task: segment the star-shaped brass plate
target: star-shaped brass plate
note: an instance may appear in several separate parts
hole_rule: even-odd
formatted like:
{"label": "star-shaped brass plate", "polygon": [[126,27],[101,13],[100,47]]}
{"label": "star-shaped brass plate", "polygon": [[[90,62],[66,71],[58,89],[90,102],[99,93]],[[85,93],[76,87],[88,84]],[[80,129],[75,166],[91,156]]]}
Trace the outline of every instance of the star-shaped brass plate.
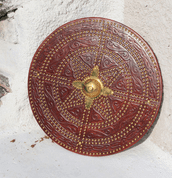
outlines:
{"label": "star-shaped brass plate", "polygon": [[106,96],[108,95],[112,95],[113,93],[113,92],[110,88],[106,87],[104,87],[102,83],[98,77],[99,75],[99,70],[98,66],[95,66],[93,69],[93,70],[90,77],[86,77],[83,81],[79,81],[77,80],[73,82],[73,86],[77,88],[78,89],[80,89],[85,97],[85,105],[86,109],[90,109],[91,105],[92,107],[93,100],[101,96],[102,95]]}

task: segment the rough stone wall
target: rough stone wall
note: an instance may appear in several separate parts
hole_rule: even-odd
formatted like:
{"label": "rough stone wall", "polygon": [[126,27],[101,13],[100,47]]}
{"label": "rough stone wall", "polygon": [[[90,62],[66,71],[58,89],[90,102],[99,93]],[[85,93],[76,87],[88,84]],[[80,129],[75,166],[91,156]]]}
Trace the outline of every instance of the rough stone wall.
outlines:
{"label": "rough stone wall", "polygon": [[[172,176],[172,129],[171,110],[172,100],[171,90],[172,60],[171,61],[172,48],[172,1],[168,0],[105,0],[39,0],[0,0],[0,73],[9,78],[9,80],[12,92],[2,98],[3,104],[0,108],[0,152],[1,156],[0,163],[0,177],[6,177],[10,178],[15,177],[21,178],[26,177],[30,178],[39,177],[45,178],[56,177],[83,177],[103,177],[108,176],[109,178],[120,177],[125,177],[129,178],[138,177],[142,178],[149,177],[154,178],[161,177],[168,178]],[[164,84],[164,100],[158,122],[149,138],[144,142],[138,146],[116,155],[98,158],[87,157],[75,154],[64,149],[56,144],[52,143],[50,139],[46,139],[45,135],[36,122],[30,109],[27,90],[27,80],[30,63],[36,50],[45,37],[61,25],[76,18],[95,16],[109,18],[118,21],[127,25],[140,34],[151,46],[158,58],[162,72]]]}

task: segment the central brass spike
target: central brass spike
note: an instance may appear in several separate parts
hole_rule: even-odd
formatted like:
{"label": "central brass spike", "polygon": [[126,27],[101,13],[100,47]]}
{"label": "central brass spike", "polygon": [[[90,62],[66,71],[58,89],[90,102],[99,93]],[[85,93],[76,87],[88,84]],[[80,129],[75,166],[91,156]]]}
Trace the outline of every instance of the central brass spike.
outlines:
{"label": "central brass spike", "polygon": [[113,93],[113,92],[110,88],[104,87],[102,83],[98,77],[99,75],[99,70],[98,66],[95,66],[93,69],[93,70],[90,77],[85,78],[83,81],[75,81],[73,82],[73,86],[77,88],[77,89],[81,89],[82,92],[85,97],[85,101],[86,105],[85,105],[87,109],[91,109],[90,108],[92,104],[94,99],[97,98],[102,95],[106,96],[108,95],[112,95]]}

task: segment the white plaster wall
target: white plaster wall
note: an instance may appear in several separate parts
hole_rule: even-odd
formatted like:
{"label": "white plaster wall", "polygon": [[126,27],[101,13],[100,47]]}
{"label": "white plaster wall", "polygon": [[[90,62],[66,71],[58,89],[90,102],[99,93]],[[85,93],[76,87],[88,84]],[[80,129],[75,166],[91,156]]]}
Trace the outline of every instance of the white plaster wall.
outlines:
{"label": "white plaster wall", "polygon": [[[0,72],[9,78],[12,92],[2,98],[3,105],[0,108],[0,177],[15,178],[34,178],[38,177],[45,178],[67,178],[80,177],[85,178],[89,177],[130,178],[136,177],[137,178],[168,178],[172,177],[172,118],[171,114],[172,98],[171,90],[172,76],[172,62],[171,58],[172,54],[172,1],[168,0],[77,0],[4,0],[2,8],[8,8],[8,12],[16,8],[18,9],[14,12],[7,13],[8,19],[0,21]],[[33,117],[29,104],[27,92],[27,81],[29,66],[33,56],[36,50],[45,37],[61,25],[69,21],[88,16],[96,16],[108,18],[124,23],[136,31],[150,44],[158,58],[162,72],[164,83],[164,100],[161,113],[158,122],[149,138],[141,144],[133,148],[121,153],[109,156],[96,158],[83,156],[68,151],[47,139],[41,140],[45,135]],[[34,148],[30,146],[38,139]],[[9,142],[14,139],[16,142]]]}

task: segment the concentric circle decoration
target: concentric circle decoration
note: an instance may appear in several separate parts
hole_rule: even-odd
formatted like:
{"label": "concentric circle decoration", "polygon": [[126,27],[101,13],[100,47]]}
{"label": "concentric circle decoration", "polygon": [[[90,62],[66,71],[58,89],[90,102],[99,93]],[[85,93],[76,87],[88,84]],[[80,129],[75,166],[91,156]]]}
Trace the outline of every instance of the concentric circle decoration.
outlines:
{"label": "concentric circle decoration", "polygon": [[120,152],[130,147],[139,141],[148,131],[154,122],[158,113],[161,104],[162,96],[162,81],[160,69],[156,58],[153,52],[147,43],[134,31],[128,27],[122,24],[112,20],[92,17],[93,18],[85,18],[72,21],[58,28],[44,40],[37,50],[33,58],[30,68],[28,82],[28,88],[30,103],[33,113],[39,125],[52,140],[68,150],[81,154],[91,156],[101,156],[108,155]]}

